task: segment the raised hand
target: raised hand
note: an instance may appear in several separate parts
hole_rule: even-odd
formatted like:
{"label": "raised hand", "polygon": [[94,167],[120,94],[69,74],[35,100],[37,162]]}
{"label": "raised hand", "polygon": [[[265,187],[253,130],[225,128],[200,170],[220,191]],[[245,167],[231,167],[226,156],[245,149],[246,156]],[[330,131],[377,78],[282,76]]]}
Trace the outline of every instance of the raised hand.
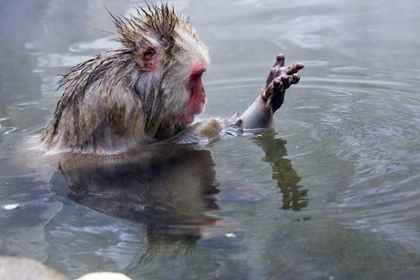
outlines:
{"label": "raised hand", "polygon": [[239,125],[246,129],[251,129],[266,128],[271,126],[273,121],[273,114],[280,108],[284,101],[285,92],[292,84],[296,84],[299,82],[300,78],[298,71],[304,68],[303,64],[299,63],[286,67],[284,65],[285,57],[282,53],[276,56],[276,60],[267,78],[265,87],[262,88],[261,93],[251,105],[240,117],[238,124]]}
{"label": "raised hand", "polygon": [[[280,54],[276,56],[276,61],[273,66],[268,76],[266,81],[266,85],[263,89],[261,95],[262,98],[267,101],[266,107],[273,106],[274,111],[278,109],[282,104],[284,100],[284,96],[285,90],[289,88],[292,84],[296,84],[299,82],[300,78],[298,71],[304,68],[304,65],[300,63],[297,63],[287,67],[284,66],[285,58],[284,54]],[[274,98],[276,102],[273,104],[271,103]]]}

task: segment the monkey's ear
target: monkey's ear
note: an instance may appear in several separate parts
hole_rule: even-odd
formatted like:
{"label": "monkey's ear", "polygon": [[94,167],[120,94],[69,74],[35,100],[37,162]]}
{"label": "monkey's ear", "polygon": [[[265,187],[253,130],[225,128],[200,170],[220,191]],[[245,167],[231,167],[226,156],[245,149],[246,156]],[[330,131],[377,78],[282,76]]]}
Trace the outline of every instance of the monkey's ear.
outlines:
{"label": "monkey's ear", "polygon": [[134,59],[137,64],[142,70],[147,71],[152,71],[156,69],[160,61],[160,57],[162,50],[162,48],[158,42],[148,39],[144,38],[137,46],[134,52]]}

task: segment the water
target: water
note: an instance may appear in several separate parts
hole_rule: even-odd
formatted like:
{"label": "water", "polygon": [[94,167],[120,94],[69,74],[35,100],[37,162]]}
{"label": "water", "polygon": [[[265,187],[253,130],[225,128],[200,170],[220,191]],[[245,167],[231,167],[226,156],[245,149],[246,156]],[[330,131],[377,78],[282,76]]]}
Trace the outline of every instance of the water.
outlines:
{"label": "water", "polygon": [[[59,172],[47,159],[40,163],[30,156],[23,157],[18,144],[22,139],[40,131],[49,119],[62,91],[54,92],[59,73],[103,50],[118,46],[113,36],[100,30],[114,31],[104,5],[114,13],[125,14],[133,10],[134,1],[5,1],[0,4],[0,198],[0,254],[35,258],[72,277],[99,270],[120,271],[135,279],[417,279],[420,274],[420,164],[419,145],[420,98],[418,94],[420,83],[420,39],[417,35],[419,2],[412,0],[399,4],[389,1],[259,1],[174,1],[177,9],[191,15],[191,20],[210,50],[212,65],[204,79],[209,98],[204,116],[230,117],[233,113],[243,111],[258,93],[277,53],[284,52],[288,63],[301,62],[305,64],[300,83],[288,91],[285,104],[276,115],[274,130],[259,135],[223,140],[202,151],[160,151],[165,157],[159,160],[142,153],[137,160],[120,158],[96,159],[92,165],[87,158],[62,159]],[[37,163],[26,165],[17,164],[21,158]]]}

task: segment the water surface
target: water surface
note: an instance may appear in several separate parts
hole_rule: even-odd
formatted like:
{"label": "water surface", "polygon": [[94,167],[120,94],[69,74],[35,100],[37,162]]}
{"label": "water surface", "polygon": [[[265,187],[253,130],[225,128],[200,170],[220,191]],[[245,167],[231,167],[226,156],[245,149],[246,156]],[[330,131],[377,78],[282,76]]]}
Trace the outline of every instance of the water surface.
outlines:
{"label": "water surface", "polygon": [[87,159],[82,156],[62,159],[58,167],[29,156],[29,166],[16,164],[23,157],[17,143],[41,130],[51,116],[62,90],[55,92],[58,74],[104,50],[118,46],[114,36],[101,30],[115,31],[104,6],[118,15],[133,12],[134,1],[88,1],[7,0],[0,3],[0,221],[0,254],[35,258],[72,277],[99,270],[120,271],[136,279],[417,279],[420,274],[420,165],[419,145],[420,98],[418,92],[420,84],[420,39],[418,33],[420,1],[408,0],[403,5],[388,1],[323,1],[174,1],[177,10],[189,14],[202,39],[209,48],[213,64],[204,77],[208,101],[203,117],[227,117],[244,110],[259,92],[278,52],[283,52],[288,63],[300,61],[306,65],[300,83],[287,91],[286,102],[275,117],[274,130],[253,136],[225,139],[202,150],[169,149],[162,147],[160,160],[143,153],[129,159],[122,157]]}

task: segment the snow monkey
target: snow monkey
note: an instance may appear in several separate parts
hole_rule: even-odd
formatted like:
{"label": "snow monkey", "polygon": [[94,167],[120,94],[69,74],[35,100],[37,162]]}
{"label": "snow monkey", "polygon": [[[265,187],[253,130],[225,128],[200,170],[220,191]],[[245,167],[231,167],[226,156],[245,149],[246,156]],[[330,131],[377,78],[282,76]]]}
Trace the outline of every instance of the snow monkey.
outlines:
{"label": "snow monkey", "polygon": [[278,55],[264,87],[254,102],[244,113],[229,121],[214,119],[194,123],[194,117],[203,111],[206,100],[206,96],[201,77],[209,65],[209,55],[206,47],[187,18],[174,12],[174,8],[164,4],[160,6],[152,5],[145,9],[137,8],[137,14],[129,17],[119,17],[112,15],[122,47],[118,49],[102,52],[97,56],[74,67],[62,78],[60,85],[66,87],[51,120],[45,129],[39,136],[41,147],[52,152],[70,152],[88,154],[117,154],[137,145],[147,145],[161,141],[183,143],[216,138],[228,128],[244,129],[269,127],[272,123],[273,114],[283,103],[286,89],[299,82],[300,76],[296,73],[305,66],[299,63],[285,68],[283,55]]}

